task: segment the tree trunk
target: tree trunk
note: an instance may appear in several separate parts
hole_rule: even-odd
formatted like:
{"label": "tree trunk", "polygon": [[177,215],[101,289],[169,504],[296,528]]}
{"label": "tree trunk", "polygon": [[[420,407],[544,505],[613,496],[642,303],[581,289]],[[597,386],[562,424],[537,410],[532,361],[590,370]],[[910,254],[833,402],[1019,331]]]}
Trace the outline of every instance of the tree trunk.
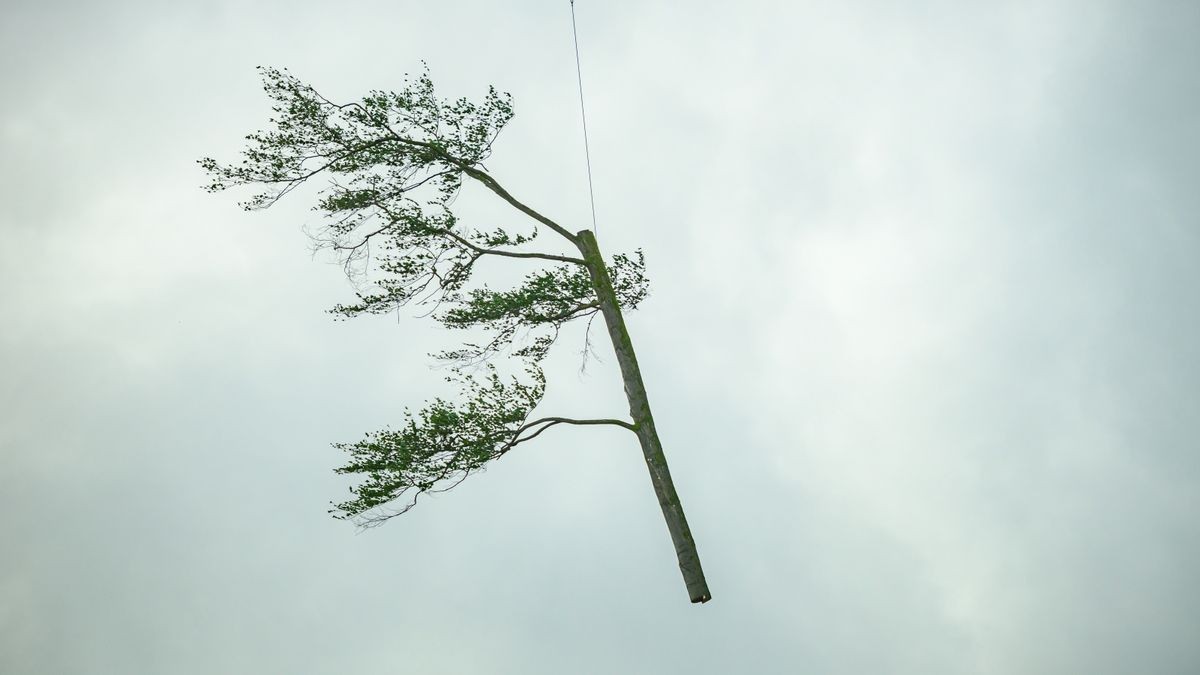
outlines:
{"label": "tree trunk", "polygon": [[711,599],[694,541],[673,483],[651,413],[645,388],[629,334],[625,325],[618,300],[606,265],[600,253],[594,234],[587,229],[577,233],[579,246],[587,265],[610,336],[621,372],[633,420],[653,486],[675,548],[679,565],[692,602],[703,603]]}

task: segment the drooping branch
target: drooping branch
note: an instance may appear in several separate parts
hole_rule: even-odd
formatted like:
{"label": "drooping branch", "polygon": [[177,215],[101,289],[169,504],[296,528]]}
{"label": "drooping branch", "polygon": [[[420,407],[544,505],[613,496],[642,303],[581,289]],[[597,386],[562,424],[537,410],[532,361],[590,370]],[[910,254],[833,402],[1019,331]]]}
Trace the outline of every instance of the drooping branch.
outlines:
{"label": "drooping branch", "polygon": [[[531,385],[513,378],[507,383],[491,368],[483,381],[467,375],[457,378],[464,387],[465,402],[457,404],[438,398],[416,414],[405,411],[406,422],[399,428],[376,431],[359,442],[334,445],[350,454],[350,462],[336,471],[341,474],[359,474],[360,483],[352,488],[353,499],[337,504],[331,511],[337,518],[357,520],[362,524],[378,522],[407,511],[421,494],[446,490],[484,467],[524,424],[544,394],[545,381],[539,369],[530,369]],[[380,514],[381,508],[399,501],[407,501],[400,509]]]}
{"label": "drooping branch", "polygon": [[465,402],[457,404],[437,398],[417,414],[406,413],[406,422],[399,428],[374,432],[361,441],[335,445],[350,455],[350,462],[336,471],[341,474],[356,474],[361,481],[350,489],[355,498],[335,505],[331,511],[337,518],[353,520],[364,526],[374,525],[410,510],[422,494],[444,492],[458,485],[468,477],[485,469],[487,464],[509,452],[514,447],[539,435],[548,428],[559,424],[582,425],[612,425],[634,430],[633,424],[615,419],[578,419],[562,417],[545,417],[532,421],[527,418],[543,396],[545,383],[540,370],[529,369],[533,384],[525,384],[513,377],[508,384],[491,368],[483,381],[469,376],[458,377],[465,389]]}

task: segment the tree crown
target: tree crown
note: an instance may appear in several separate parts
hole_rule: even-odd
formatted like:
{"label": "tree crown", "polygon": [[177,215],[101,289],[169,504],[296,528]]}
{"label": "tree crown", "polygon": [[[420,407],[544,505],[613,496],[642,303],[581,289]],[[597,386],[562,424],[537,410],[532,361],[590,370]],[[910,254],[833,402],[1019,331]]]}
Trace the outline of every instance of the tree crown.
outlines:
{"label": "tree crown", "polygon": [[[225,166],[210,157],[198,160],[211,179],[204,189],[215,193],[237,186],[252,186],[259,190],[241,205],[248,210],[266,209],[319,175],[326,179],[313,208],[324,222],[314,238],[318,246],[333,250],[358,288],[355,301],[329,310],[340,318],[390,312],[408,304],[429,305],[434,318],[450,329],[483,329],[489,337],[434,355],[451,366],[462,389],[463,403],[436,399],[416,414],[408,412],[402,427],[375,432],[360,442],[336,445],[351,456],[339,472],[361,474],[364,482],[352,490],[356,498],[337,505],[334,513],[370,523],[408,510],[420,494],[448,489],[518,444],[558,423],[606,423],[630,426],[617,420],[584,421],[555,418],[527,421],[546,389],[539,365],[567,321],[594,317],[601,307],[584,258],[529,250],[541,229],[549,229],[578,248],[578,236],[514,198],[483,166],[498,135],[514,115],[510,96],[491,87],[480,102],[438,99],[427,69],[398,92],[373,90],[356,102],[336,104],[282,68],[259,68],[272,107],[269,130],[248,134],[240,163]],[[471,178],[534,220],[533,230],[513,233],[503,228],[472,228],[460,223],[451,207],[466,178]],[[632,310],[645,298],[648,286],[641,251],[614,256],[607,269],[621,306]],[[516,288],[501,290],[469,283],[479,261],[499,258],[534,260],[554,265],[531,273]],[[503,380],[490,368],[481,381],[462,367],[483,365],[504,352],[524,359],[531,384]],[[408,495],[408,505],[379,517],[379,507]]]}

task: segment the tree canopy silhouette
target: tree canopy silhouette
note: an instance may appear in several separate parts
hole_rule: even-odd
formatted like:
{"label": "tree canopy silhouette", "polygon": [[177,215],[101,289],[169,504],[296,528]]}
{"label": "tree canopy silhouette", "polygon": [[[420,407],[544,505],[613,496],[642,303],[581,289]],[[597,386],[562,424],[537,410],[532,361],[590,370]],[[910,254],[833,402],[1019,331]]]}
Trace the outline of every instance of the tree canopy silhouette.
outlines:
{"label": "tree canopy silhouette", "polygon": [[[377,431],[356,442],[336,444],[350,459],[338,472],[360,476],[349,500],[334,505],[333,515],[365,525],[375,525],[411,509],[422,494],[448,490],[521,444],[558,425],[613,425],[637,435],[693,603],[711,599],[688,524],[670,475],[622,311],[635,309],[646,296],[648,285],[641,250],[604,260],[592,230],[572,232],[515,198],[484,168],[497,136],[514,114],[510,97],[491,88],[480,102],[438,99],[426,70],[399,91],[373,91],[355,102],[334,103],[284,69],[260,68],[265,91],[273,102],[269,130],[248,134],[240,163],[226,165],[207,157],[198,161],[212,179],[204,188],[213,193],[240,185],[259,188],[242,206],[248,210],[266,209],[314,178],[323,178],[314,209],[323,215],[317,243],[336,252],[358,288],[355,301],[330,310],[341,318],[390,312],[407,305],[428,306],[430,315],[451,329],[483,329],[485,340],[464,343],[435,355],[450,366],[461,393],[456,402],[436,398],[397,427]],[[621,372],[630,408],[630,420],[534,416],[547,384],[540,365],[566,323],[593,318],[603,316]],[[532,220],[532,230],[478,229],[458,221],[452,203],[467,179],[478,183]],[[500,291],[470,281],[479,261],[497,258],[539,260],[545,267],[527,275],[517,287]],[[566,255],[532,248],[539,235],[547,231],[565,241],[579,255]],[[523,360],[524,378],[500,376],[491,364],[503,355]]]}

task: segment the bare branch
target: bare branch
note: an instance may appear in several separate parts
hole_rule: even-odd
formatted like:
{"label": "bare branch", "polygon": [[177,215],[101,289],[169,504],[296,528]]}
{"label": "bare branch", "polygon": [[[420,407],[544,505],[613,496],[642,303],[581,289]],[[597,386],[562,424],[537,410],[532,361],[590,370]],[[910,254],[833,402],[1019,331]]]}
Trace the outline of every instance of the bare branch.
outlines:
{"label": "bare branch", "polygon": [[[621,427],[636,433],[635,425],[621,420],[613,419],[576,419],[560,417],[546,417],[523,425],[514,435],[513,439],[504,445],[498,452],[498,456],[502,456],[518,444],[531,440],[549,428],[558,424],[583,425],[612,425]],[[535,427],[540,424],[545,424],[528,436],[520,437],[521,434]]]}

